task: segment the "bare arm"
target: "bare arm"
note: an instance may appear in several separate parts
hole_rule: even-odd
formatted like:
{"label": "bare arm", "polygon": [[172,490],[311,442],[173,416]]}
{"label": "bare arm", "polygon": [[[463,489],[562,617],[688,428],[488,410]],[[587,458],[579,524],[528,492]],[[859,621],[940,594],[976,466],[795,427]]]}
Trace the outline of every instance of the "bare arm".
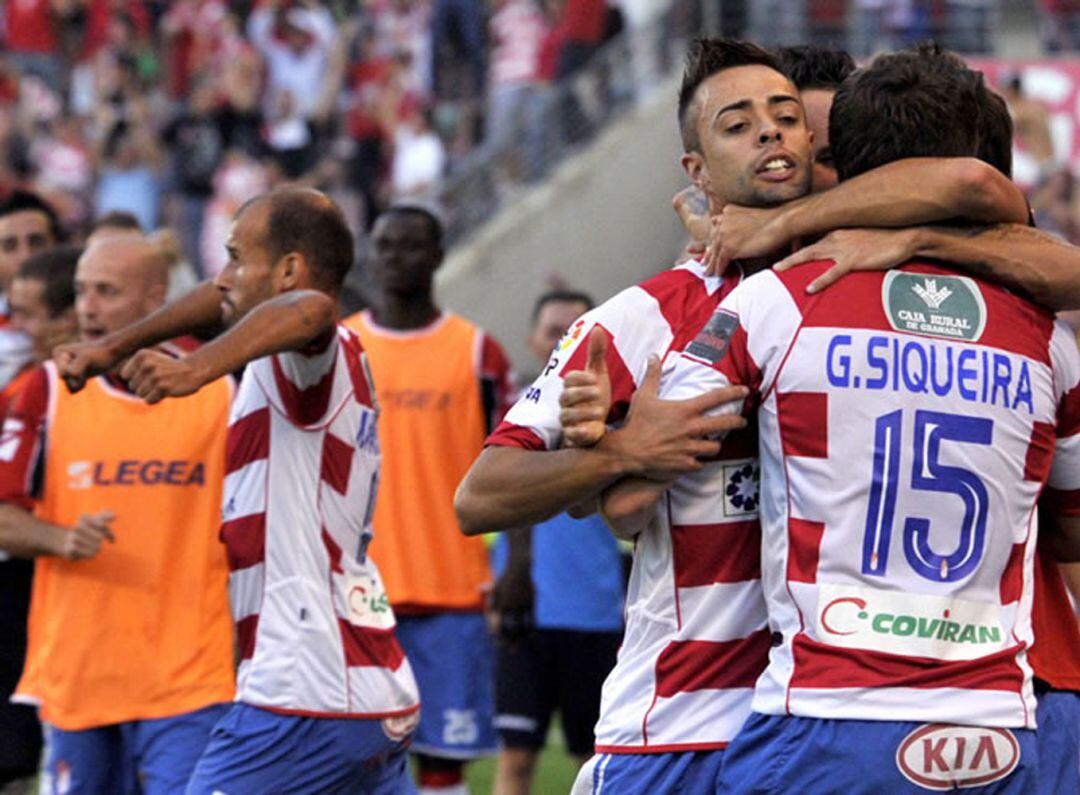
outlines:
{"label": "bare arm", "polygon": [[601,498],[601,514],[614,535],[620,539],[631,540],[644,530],[654,515],[656,506],[663,494],[669,487],[671,483],[654,481],[637,478],[628,478],[622,480],[605,490]]}
{"label": "bare arm", "polygon": [[719,272],[733,259],[773,254],[795,239],[821,234],[834,229],[853,227],[894,228],[941,222],[959,218],[982,223],[1028,223],[1028,208],[1022,194],[1011,181],[991,166],[973,158],[914,158],[894,162],[847,180],[833,189],[796,200],[775,208],[761,209],[728,205],[715,217],[708,264]]}
{"label": "bare arm", "polygon": [[147,317],[100,340],[88,343],[75,343],[58,347],[54,352],[54,358],[61,376],[73,391],[81,389],[87,379],[108,371],[136,351],[176,337],[220,324],[222,319],[221,292],[208,280],[179,299],[152,313]]}
{"label": "bare arm", "polygon": [[916,257],[945,261],[978,276],[998,282],[1027,295],[1037,302],[1056,311],[1080,308],[1080,249],[1044,232],[1020,224],[1005,224],[987,227],[959,228],[933,226],[899,230],[850,229],[837,231],[781,260],[774,267],[781,271],[805,262],[832,259],[837,263],[808,285],[808,292],[816,292],[830,285],[847,273],[860,270],[886,270]]}
{"label": "bare arm", "polygon": [[79,560],[97,555],[103,540],[114,541],[113,536],[109,528],[109,523],[115,517],[109,512],[81,516],[77,524],[71,529],[40,520],[23,508],[10,504],[0,504],[0,549],[15,557],[30,558],[45,556],[55,556],[70,560]]}
{"label": "bare arm", "polygon": [[202,386],[238,369],[249,362],[268,355],[301,349],[333,332],[336,316],[335,301],[326,294],[313,290],[299,290],[282,294],[259,305],[223,334],[182,359],[175,359],[153,350],[141,350],[126,363],[121,372],[132,390],[149,403],[155,403],[166,397],[179,397],[193,393]]}

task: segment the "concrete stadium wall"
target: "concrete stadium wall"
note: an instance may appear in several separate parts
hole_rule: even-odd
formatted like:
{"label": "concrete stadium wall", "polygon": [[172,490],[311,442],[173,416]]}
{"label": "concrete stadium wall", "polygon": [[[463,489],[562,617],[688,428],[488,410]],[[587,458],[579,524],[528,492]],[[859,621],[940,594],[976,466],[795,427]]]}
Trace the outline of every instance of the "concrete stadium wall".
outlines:
{"label": "concrete stadium wall", "polygon": [[548,286],[548,274],[558,274],[573,288],[590,292],[598,302],[669,265],[684,243],[682,229],[671,207],[670,198],[687,183],[678,162],[681,152],[675,119],[677,83],[671,82],[659,86],[646,101],[603,133],[589,148],[566,161],[541,187],[525,190],[465,244],[452,251],[437,277],[438,296],[443,305],[481,325],[506,347],[518,372],[531,373],[537,369],[523,344],[533,302]]}

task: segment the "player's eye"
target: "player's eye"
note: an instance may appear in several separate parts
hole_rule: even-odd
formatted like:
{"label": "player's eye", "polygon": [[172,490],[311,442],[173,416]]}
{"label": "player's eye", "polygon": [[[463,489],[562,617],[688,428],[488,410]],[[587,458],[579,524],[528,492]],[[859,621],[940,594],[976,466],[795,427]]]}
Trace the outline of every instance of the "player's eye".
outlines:
{"label": "player's eye", "polygon": [[9,253],[15,251],[18,245],[18,238],[14,236],[10,236],[8,237],[0,238],[0,250]]}

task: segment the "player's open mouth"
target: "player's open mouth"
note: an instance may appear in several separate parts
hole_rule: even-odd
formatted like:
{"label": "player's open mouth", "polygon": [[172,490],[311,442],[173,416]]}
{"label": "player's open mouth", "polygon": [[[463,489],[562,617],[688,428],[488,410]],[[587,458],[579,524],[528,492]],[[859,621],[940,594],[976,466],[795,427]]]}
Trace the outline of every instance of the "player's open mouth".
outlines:
{"label": "player's open mouth", "polygon": [[759,177],[768,181],[773,181],[780,182],[789,179],[795,175],[796,171],[796,166],[794,161],[789,157],[785,155],[773,155],[764,160],[759,167],[756,172]]}
{"label": "player's open mouth", "polygon": [[90,340],[95,340],[104,337],[107,332],[105,329],[95,327],[93,328],[85,328],[82,332],[82,336]]}

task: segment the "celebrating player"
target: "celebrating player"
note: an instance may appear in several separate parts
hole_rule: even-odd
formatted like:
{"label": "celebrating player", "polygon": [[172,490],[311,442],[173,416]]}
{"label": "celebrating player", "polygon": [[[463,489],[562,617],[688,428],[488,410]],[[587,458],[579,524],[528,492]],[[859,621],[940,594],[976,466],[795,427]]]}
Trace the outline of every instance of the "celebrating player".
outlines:
{"label": "celebrating player", "polygon": [[[394,793],[411,791],[404,750],[416,722],[417,695],[411,669],[393,635],[394,621],[376,567],[367,554],[379,461],[374,401],[357,337],[335,323],[336,294],[353,261],[353,239],[337,206],[315,190],[284,189],[257,198],[238,211],[227,243],[229,262],[218,278],[143,320],[87,345],[63,347],[56,352],[59,371],[74,386],[130,356],[121,373],[149,404],[198,391],[215,378],[248,364],[230,419],[221,533],[229,556],[231,598],[240,649],[237,702],[219,724],[188,786],[188,793],[296,791]],[[142,347],[223,320],[231,326],[225,334],[186,357],[173,359]]]}
{"label": "celebrating player", "polygon": [[[1080,481],[1080,463],[1072,453],[1080,359],[1070,333],[1047,313],[1001,289],[925,263],[846,279],[824,295],[809,296],[804,287],[830,265],[821,263],[780,275],[765,271],[728,296],[676,364],[664,392],[675,400],[732,382],[750,385],[759,408],[763,458],[763,575],[771,623],[781,639],[755,692],[754,714],[728,751],[722,782],[727,792],[760,791],[827,779],[831,788],[894,791],[912,784],[934,787],[997,782],[1017,793],[1041,787],[1033,731],[1036,713],[1025,649],[1031,644],[1032,557],[1036,536],[1033,505],[1047,479],[1064,517],[1066,555],[1078,554],[1073,504]],[[838,91],[832,133],[838,172],[845,179],[924,147],[947,153],[978,150],[980,112],[987,95],[980,77],[944,55],[923,52],[883,57]],[[608,507],[619,521],[633,522],[641,515],[627,484],[609,495]],[[932,133],[913,121],[947,113],[965,120]],[[882,92],[882,83],[904,90]]]}

